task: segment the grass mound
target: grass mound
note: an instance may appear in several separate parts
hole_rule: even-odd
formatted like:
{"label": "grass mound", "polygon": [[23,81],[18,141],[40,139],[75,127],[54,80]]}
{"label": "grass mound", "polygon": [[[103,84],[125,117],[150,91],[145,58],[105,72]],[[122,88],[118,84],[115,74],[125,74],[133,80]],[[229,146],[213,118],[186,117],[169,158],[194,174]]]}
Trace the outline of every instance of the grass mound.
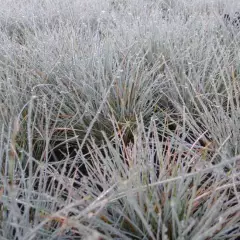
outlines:
{"label": "grass mound", "polygon": [[95,1],[58,0],[41,2],[8,0],[3,3],[0,12],[0,124],[0,219],[0,239],[28,240],[33,239],[92,239],[126,239],[179,240],[238,239],[240,235],[240,145],[240,98],[239,51],[238,30],[224,23],[224,13],[238,6],[236,1],[225,3],[216,0],[211,2],[183,0],[177,1],[159,1],[149,0],[117,1],[113,0]]}

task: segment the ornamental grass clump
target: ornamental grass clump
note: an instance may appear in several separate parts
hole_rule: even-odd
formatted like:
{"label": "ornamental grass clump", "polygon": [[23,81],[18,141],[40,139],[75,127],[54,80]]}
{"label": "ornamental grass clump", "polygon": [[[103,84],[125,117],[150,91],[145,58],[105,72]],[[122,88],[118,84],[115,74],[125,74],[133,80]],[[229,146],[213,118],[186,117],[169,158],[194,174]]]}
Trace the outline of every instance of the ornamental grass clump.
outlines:
{"label": "ornamental grass clump", "polygon": [[0,238],[9,240],[52,239],[145,239],[168,240],[195,239],[199,240],[218,239],[238,239],[240,230],[240,195],[239,181],[240,177],[239,118],[239,50],[238,32],[224,23],[224,14],[230,14],[233,7],[236,12],[237,2],[190,0],[171,1],[167,0],[97,1],[54,0],[50,2],[8,0],[2,3],[0,11],[0,159]]}
{"label": "ornamental grass clump", "polygon": [[[37,162],[38,168],[34,173],[29,173],[29,181],[25,178],[16,176],[3,188],[2,199],[3,227],[8,230],[8,236],[17,234],[23,238],[38,239],[45,237],[56,238],[82,238],[94,234],[104,239],[112,238],[131,239],[217,239],[228,236],[232,240],[239,232],[239,204],[238,183],[239,175],[233,166],[240,158],[225,159],[217,165],[208,164],[202,157],[199,149],[179,142],[177,138],[171,137],[166,142],[159,139],[156,122],[152,120],[149,129],[145,128],[142,119],[137,124],[137,130],[134,134],[134,141],[126,147],[122,137],[116,134],[112,142],[107,138],[106,133],[101,133],[107,142],[100,147],[92,140],[89,144],[89,155],[79,154],[77,159],[85,165],[84,176],[80,169],[76,167],[74,175],[70,178],[66,176],[66,164],[75,164],[73,159],[67,155],[64,160],[63,167],[57,168],[61,163],[43,163]],[[19,160],[15,155],[16,170],[20,167]],[[224,172],[224,167],[228,167],[232,171]],[[38,187],[33,188],[34,181],[38,183]],[[22,224],[27,224],[27,229],[22,228]],[[10,164],[11,158],[7,158]]]}

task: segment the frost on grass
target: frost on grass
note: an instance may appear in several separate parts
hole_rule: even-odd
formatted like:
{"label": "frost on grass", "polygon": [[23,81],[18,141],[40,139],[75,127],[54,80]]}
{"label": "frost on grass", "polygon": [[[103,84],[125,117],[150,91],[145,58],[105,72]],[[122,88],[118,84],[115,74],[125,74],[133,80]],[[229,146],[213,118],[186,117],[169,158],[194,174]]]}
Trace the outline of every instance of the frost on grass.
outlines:
{"label": "frost on grass", "polygon": [[[239,91],[239,49],[238,32],[228,24],[238,18],[234,14],[239,6],[238,1],[207,1],[199,0],[161,1],[149,0],[117,1],[113,0],[97,1],[56,0],[52,1],[22,1],[8,0],[2,3],[0,11],[0,126],[0,163],[1,167],[0,182],[0,236],[4,239],[188,239],[237,239],[239,235],[240,216],[239,175],[240,134],[239,126],[240,112]],[[229,14],[227,24],[223,14]]]}

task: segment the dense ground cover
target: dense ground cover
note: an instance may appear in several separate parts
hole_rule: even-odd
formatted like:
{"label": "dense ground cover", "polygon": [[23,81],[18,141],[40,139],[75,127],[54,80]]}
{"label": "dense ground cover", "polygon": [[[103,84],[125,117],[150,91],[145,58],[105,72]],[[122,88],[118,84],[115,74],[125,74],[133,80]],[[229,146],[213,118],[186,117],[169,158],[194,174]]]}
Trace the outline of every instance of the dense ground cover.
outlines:
{"label": "dense ground cover", "polygon": [[5,240],[56,239],[148,239],[179,240],[236,239],[240,238],[240,74],[240,45],[238,27],[225,22],[223,17],[226,12],[231,17],[239,6],[238,1],[170,0],[106,0],[100,1],[54,0],[50,1],[6,0],[1,2],[0,17],[0,158],[0,238]]}

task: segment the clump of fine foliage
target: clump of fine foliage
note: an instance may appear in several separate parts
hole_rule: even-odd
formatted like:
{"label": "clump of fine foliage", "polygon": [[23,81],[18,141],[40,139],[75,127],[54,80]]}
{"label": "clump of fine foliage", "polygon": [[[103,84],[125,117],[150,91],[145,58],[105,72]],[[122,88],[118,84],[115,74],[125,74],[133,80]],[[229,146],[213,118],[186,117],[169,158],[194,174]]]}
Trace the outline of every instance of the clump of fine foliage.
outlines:
{"label": "clump of fine foliage", "polygon": [[26,1],[7,0],[1,3],[0,16],[0,172],[0,238],[6,240],[32,240],[48,239],[59,240],[74,239],[97,240],[101,239],[202,240],[240,239],[240,56],[239,28],[224,23],[224,13],[230,14],[239,7],[238,1],[168,0],[96,0],[82,1],[72,0]]}

